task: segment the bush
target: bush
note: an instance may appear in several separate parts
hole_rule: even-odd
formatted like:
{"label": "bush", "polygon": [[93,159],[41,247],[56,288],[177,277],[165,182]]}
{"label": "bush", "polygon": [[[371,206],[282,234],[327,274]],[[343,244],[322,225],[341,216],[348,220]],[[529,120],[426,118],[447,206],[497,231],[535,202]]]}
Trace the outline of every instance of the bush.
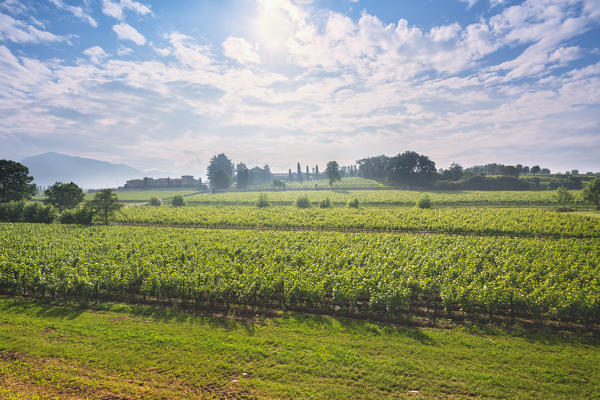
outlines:
{"label": "bush", "polygon": [[327,199],[322,200],[320,204],[320,208],[330,208],[331,206],[331,202],[329,198],[325,198]]}
{"label": "bush", "polygon": [[94,210],[89,207],[85,206],[83,207],[79,207],[75,209],[71,210],[65,210],[60,216],[58,221],[62,224],[73,224],[88,225],[92,225],[93,218],[95,214]]}
{"label": "bush", "polygon": [[272,181],[273,187],[280,188],[285,188],[286,186],[285,182],[282,181],[278,179],[276,179]]}
{"label": "bush", "polygon": [[574,199],[574,196],[563,186],[557,188],[555,193],[554,196],[558,203],[572,203]]}
{"label": "bush", "polygon": [[49,205],[44,205],[38,202],[27,204],[23,209],[23,219],[25,222],[42,223],[52,223],[56,219],[57,215],[57,211],[53,206]]}
{"label": "bush", "polygon": [[310,201],[306,195],[303,196],[299,197],[298,197],[296,201],[296,206],[299,208],[309,208],[311,205]]}
{"label": "bush", "polygon": [[359,200],[356,198],[355,198],[348,201],[348,207],[353,208],[358,208],[359,206]]}
{"label": "bush", "polygon": [[7,222],[17,222],[22,221],[23,215],[24,203],[20,201],[12,201],[5,203],[0,203],[0,221]]}
{"label": "bush", "polygon": [[267,195],[264,193],[260,193],[257,200],[256,205],[257,207],[262,208],[267,207],[270,205],[270,201],[268,199]]}
{"label": "bush", "polygon": [[177,207],[184,206],[185,203],[184,202],[183,196],[179,195],[177,195],[172,198],[172,205],[173,207]]}
{"label": "bush", "polygon": [[432,207],[432,203],[428,195],[424,195],[417,201],[416,206],[421,209],[428,209]]}
{"label": "bush", "polygon": [[[149,205],[152,206],[159,206],[161,205],[161,201],[155,197],[152,197],[149,202]],[[183,199],[182,200],[183,202]]]}

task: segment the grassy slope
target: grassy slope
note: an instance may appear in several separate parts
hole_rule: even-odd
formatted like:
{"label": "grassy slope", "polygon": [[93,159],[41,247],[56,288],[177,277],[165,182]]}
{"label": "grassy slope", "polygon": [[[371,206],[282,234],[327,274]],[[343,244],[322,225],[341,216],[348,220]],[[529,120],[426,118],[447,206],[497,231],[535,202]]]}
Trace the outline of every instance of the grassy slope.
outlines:
{"label": "grassy slope", "polygon": [[227,397],[290,398],[541,398],[546,399],[598,398],[600,383],[597,367],[600,363],[600,340],[568,334],[523,333],[467,328],[445,329],[394,327],[367,322],[298,314],[259,320],[254,324],[238,320],[198,316],[147,307],[116,305],[90,309],[67,306],[53,306],[18,300],[0,299],[0,397],[5,398],[175,398]]}

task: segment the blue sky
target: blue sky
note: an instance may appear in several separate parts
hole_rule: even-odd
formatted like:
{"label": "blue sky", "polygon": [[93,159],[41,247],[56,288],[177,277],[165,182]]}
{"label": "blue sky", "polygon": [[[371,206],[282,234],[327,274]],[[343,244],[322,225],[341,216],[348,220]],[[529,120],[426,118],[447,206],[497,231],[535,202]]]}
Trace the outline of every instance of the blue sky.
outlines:
{"label": "blue sky", "polygon": [[600,0],[357,0],[192,0],[170,1],[98,0],[0,0],[0,158],[16,159],[51,151],[127,164],[138,169],[204,175],[210,156],[221,152],[251,167],[268,163],[273,171],[286,171],[300,161],[302,165],[323,165],[333,158],[345,166],[362,157],[413,150],[429,155],[442,168],[455,161],[467,166],[491,162],[545,166],[555,170],[600,171]]}

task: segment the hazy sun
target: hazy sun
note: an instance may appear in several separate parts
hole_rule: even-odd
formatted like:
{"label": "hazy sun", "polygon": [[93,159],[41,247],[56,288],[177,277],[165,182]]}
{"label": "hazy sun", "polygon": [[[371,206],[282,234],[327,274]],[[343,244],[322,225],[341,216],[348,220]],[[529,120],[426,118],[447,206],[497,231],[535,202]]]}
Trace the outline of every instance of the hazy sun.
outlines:
{"label": "hazy sun", "polygon": [[259,13],[255,23],[255,29],[259,40],[266,48],[274,50],[283,46],[292,33],[293,29],[292,22],[286,12],[276,4],[278,2],[262,1],[259,7]]}

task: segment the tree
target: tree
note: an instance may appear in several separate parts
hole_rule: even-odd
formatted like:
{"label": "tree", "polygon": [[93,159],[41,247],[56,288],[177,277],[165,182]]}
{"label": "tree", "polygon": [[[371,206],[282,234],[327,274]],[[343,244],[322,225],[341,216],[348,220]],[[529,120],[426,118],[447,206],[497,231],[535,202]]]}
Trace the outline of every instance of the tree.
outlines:
{"label": "tree", "polygon": [[94,199],[90,202],[90,206],[98,213],[105,225],[108,225],[109,220],[114,214],[118,210],[122,207],[122,204],[118,202],[117,196],[112,189],[104,189],[95,194]]}
{"label": "tree", "polygon": [[30,198],[32,196],[36,193],[36,185],[31,183],[34,179],[31,175],[30,177],[28,168],[22,164],[11,160],[0,160],[0,202],[18,201]]}
{"label": "tree", "polygon": [[520,172],[518,168],[514,166],[509,165],[502,167],[502,175],[517,177],[519,176]]}
{"label": "tree", "polygon": [[341,179],[339,167],[338,163],[335,161],[331,161],[329,162],[328,162],[326,167],[325,174],[327,177],[329,181],[330,186],[334,184],[333,183],[337,181],[341,181]]}
{"label": "tree", "polygon": [[541,169],[539,165],[532,166],[530,170],[531,174],[535,175],[539,173],[540,173]]}
{"label": "tree", "polygon": [[522,167],[522,173],[525,174],[529,174],[530,170],[531,169],[527,166],[523,166],[525,167]]}
{"label": "tree", "polygon": [[290,182],[294,179],[293,178],[292,172],[291,167],[288,172],[288,182]]}
{"label": "tree", "polygon": [[249,173],[248,169],[244,163],[239,163],[236,167],[237,183],[237,187],[242,189],[247,187],[249,182]]}
{"label": "tree", "polygon": [[298,182],[301,182],[303,180],[302,177],[301,167],[299,161],[297,164],[297,178]]}
{"label": "tree", "polygon": [[583,199],[588,202],[595,203],[596,208],[600,210],[600,178],[597,177],[586,185],[583,190]]}
{"label": "tree", "polygon": [[173,207],[177,207],[184,206],[185,203],[182,195],[177,195],[172,198],[172,202],[171,203]]}
{"label": "tree", "polygon": [[46,190],[44,192],[46,198],[43,203],[52,205],[62,212],[66,209],[70,209],[74,208],[84,200],[84,194],[81,188],[73,182],[67,183],[57,182]]}
{"label": "tree", "polygon": [[404,153],[396,155],[388,160],[386,167],[386,177],[391,183],[409,185],[422,186],[426,186],[435,180],[437,173],[434,162],[424,155],[420,155],[413,151],[405,151]]}
{"label": "tree", "polygon": [[226,189],[231,185],[234,166],[231,160],[223,153],[222,153],[212,157],[209,166],[207,170],[207,174],[210,185],[213,189]]}
{"label": "tree", "polygon": [[310,180],[310,177],[309,168],[310,167],[306,166],[306,180]]}
{"label": "tree", "polygon": [[462,166],[456,163],[452,163],[448,169],[444,170],[442,170],[442,177],[447,180],[453,181],[457,181],[461,179],[464,175],[464,171]]}
{"label": "tree", "polygon": [[555,195],[555,199],[556,199],[558,203],[569,203],[573,202],[573,195],[563,186],[561,186],[556,189]]}
{"label": "tree", "polygon": [[315,165],[315,179],[319,179],[319,169],[318,165]]}
{"label": "tree", "polygon": [[546,168],[542,168],[540,171],[540,173],[546,175],[551,174],[551,173],[550,169]]}

